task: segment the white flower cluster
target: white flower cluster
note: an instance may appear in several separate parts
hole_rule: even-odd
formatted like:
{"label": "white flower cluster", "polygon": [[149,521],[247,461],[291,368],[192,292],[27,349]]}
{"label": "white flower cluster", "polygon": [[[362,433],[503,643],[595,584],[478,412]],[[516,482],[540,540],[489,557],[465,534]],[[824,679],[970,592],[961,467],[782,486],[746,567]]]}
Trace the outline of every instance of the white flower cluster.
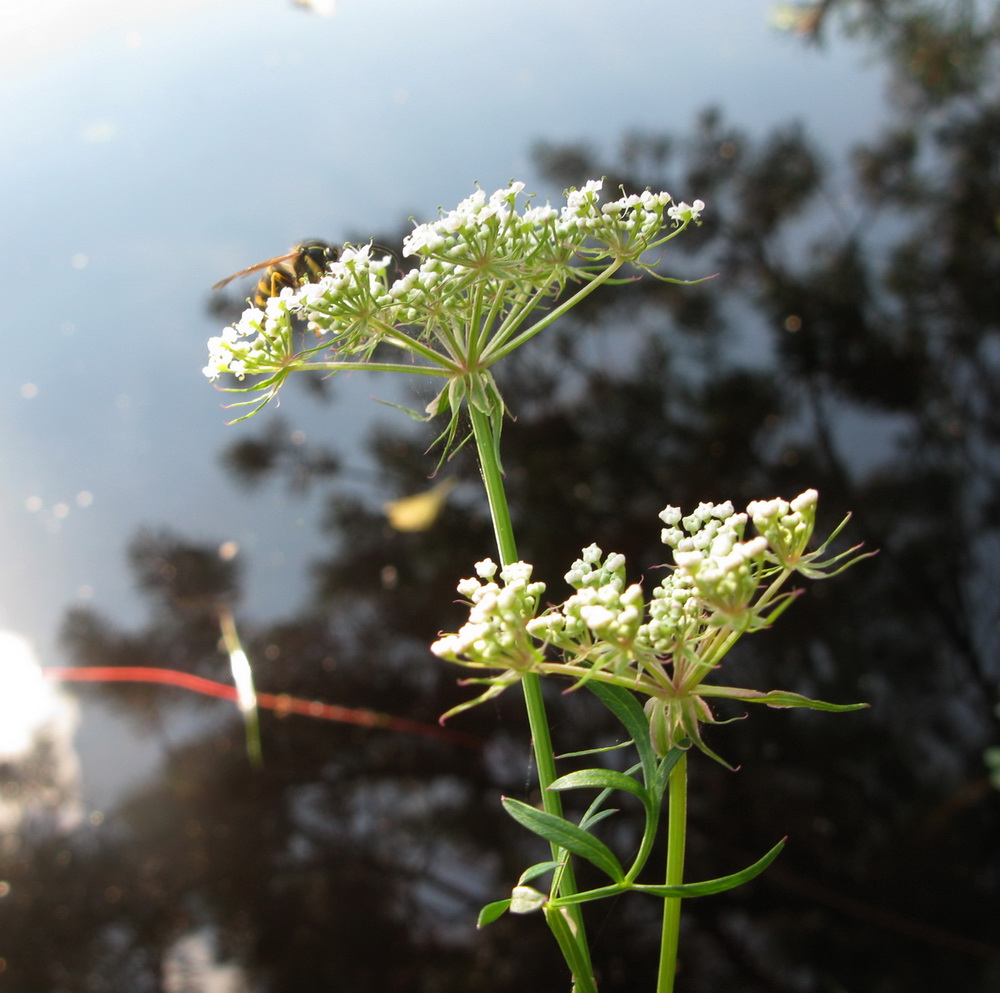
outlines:
{"label": "white flower cluster", "polygon": [[519,181],[508,188],[496,191],[487,198],[485,192],[480,189],[464,200],[453,210],[442,214],[438,220],[417,226],[403,241],[403,256],[447,256],[459,243],[461,239],[471,236],[475,237],[488,230],[502,227],[515,216],[512,207],[517,195],[523,191],[525,185]]}
{"label": "white flower cluster", "polygon": [[747,519],[747,514],[736,514],[731,500],[721,504],[701,503],[692,514],[685,516],[680,508],[669,506],[659,513],[659,519],[668,526],[661,531],[661,541],[679,552],[730,549],[734,543],[742,538]]}
{"label": "white flower cluster", "polygon": [[465,579],[459,583],[458,590],[470,603],[469,619],[456,634],[444,635],[431,645],[431,650],[440,657],[457,662],[460,657],[468,664],[525,671],[541,658],[527,632],[527,623],[535,614],[545,587],[542,582],[531,582],[532,565],[520,562],[507,566],[500,570],[502,586],[495,581],[497,565],[487,558],[475,565],[478,578]]}
{"label": "white flower cluster", "polygon": [[[469,620],[456,635],[443,635],[432,647],[435,654],[465,666],[493,671],[468,681],[488,686],[477,698],[452,709],[446,717],[494,697],[530,672],[571,678],[574,688],[594,680],[614,684],[644,696],[653,747],[661,757],[672,747],[693,745],[722,763],[701,737],[700,725],[717,722],[707,701],[718,696],[771,705],[831,710],[857,709],[857,704],[833,705],[784,691],[767,692],[706,682],[741,635],[765,629],[794,601],[797,593],[780,590],[794,569],[781,563],[766,534],[743,540],[747,518],[795,551],[815,516],[816,492],[810,489],[791,502],[780,500],[751,502],[746,513],[735,514],[732,504],[701,504],[691,515],[669,506],[661,514],[664,541],[673,548],[675,564],[647,601],[640,584],[626,585],[625,558],[616,552],[605,556],[597,544],[585,548],[565,577],[575,591],[561,604],[536,615],[543,584],[530,582],[532,567],[522,561],[501,571],[502,586],[495,581],[497,566],[489,560],[477,564],[477,578],[463,580],[458,589],[470,602]],[[819,579],[837,573],[865,556],[851,549],[822,562],[816,560],[840,528],[816,552],[802,553],[794,571]]]}
{"label": "white flower cluster", "polygon": [[694,590],[705,604],[721,613],[711,619],[716,624],[729,622],[748,606],[757,590],[760,580],[760,571],[768,540],[759,536],[747,541],[742,540],[748,517],[746,513],[736,514],[731,501],[721,504],[703,503],[691,514],[683,517],[680,508],[668,507],[658,515],[667,526],[661,533],[662,541],[674,549],[673,557],[678,569],[662,599],[672,604],[668,613],[676,613],[677,579],[682,579],[684,588]]}
{"label": "white flower cluster", "polygon": [[758,536],[747,541],[734,542],[726,552],[722,550],[729,542],[723,542],[721,548],[717,538],[709,552],[695,551],[674,553],[674,557],[681,573],[690,576],[699,595],[706,605],[719,612],[709,620],[713,625],[734,624],[735,619],[745,611],[758,591],[768,543],[764,537]]}
{"label": "white flower cluster", "polygon": [[249,371],[261,365],[266,359],[266,354],[259,346],[256,340],[243,339],[243,331],[237,331],[235,325],[224,329],[222,335],[211,337],[208,342],[209,358],[202,372],[211,382],[229,372],[242,381]]}
{"label": "white flower cluster", "polygon": [[[626,584],[626,560],[618,552],[605,555],[596,544],[584,549],[564,578],[575,590],[564,602],[536,615],[543,584],[530,582],[531,566],[522,561],[501,571],[502,587],[495,582],[496,567],[489,559],[477,565],[478,578],[463,580],[458,590],[471,604],[469,621],[457,634],[443,636],[432,648],[438,655],[460,663],[522,670],[527,664],[545,667],[544,648],[560,649],[570,667],[581,667],[581,671],[606,670],[618,675],[633,667],[661,680],[667,663],[685,666],[700,657],[721,628],[740,633],[764,627],[789,594],[756,603],[765,580],[777,572],[775,550],[769,547],[769,533],[777,534],[780,540],[801,540],[803,521],[812,522],[817,495],[812,489],[790,502],[779,500],[751,503],[747,513],[736,513],[732,503],[703,503],[688,516],[677,507],[667,507],[659,516],[666,526],[661,536],[672,549],[675,566],[653,590],[648,602],[640,583]],[[757,527],[768,532],[743,540],[749,513]]]}
{"label": "white flower cluster", "polygon": [[[373,258],[370,244],[356,248],[346,247],[337,261],[330,264],[328,272],[318,281],[297,287],[285,286],[277,296],[269,299],[265,310],[249,306],[237,323],[224,329],[222,335],[209,339],[209,360],[203,372],[211,381],[226,373],[234,374],[241,380],[247,375],[275,372],[283,367],[295,353],[293,339],[294,319],[306,320],[309,330],[322,334],[336,322],[341,327],[356,326],[359,318],[365,320],[377,301],[385,298],[385,275],[390,261],[389,257]],[[317,349],[306,349],[305,354]]]}
{"label": "white flower cluster", "polygon": [[269,299],[266,312],[254,307],[248,308],[237,323],[224,329],[221,335],[208,339],[209,359],[203,370],[204,375],[213,381],[225,373],[231,373],[241,380],[262,369],[278,367],[287,353],[288,340],[281,330],[285,322],[278,316],[279,312],[287,310],[293,289],[285,286],[279,297]]}
{"label": "white flower cluster", "polygon": [[[536,254],[540,245],[547,241],[579,243],[581,235],[600,238],[628,226],[653,238],[661,231],[665,208],[668,217],[675,225],[697,220],[705,205],[700,199],[690,206],[685,203],[670,206],[672,199],[668,193],[647,191],[604,204],[598,202],[603,180],[590,180],[579,190],[569,190],[565,206],[558,211],[549,204],[526,208],[520,215],[517,210],[517,197],[524,191],[524,183],[517,182],[488,196],[480,189],[438,220],[419,225],[404,241],[403,256],[431,257],[457,264],[473,259],[489,245],[496,252],[499,234],[508,242],[498,254],[514,257]],[[608,240],[615,242],[621,240],[619,235]]]}
{"label": "white flower cluster", "polygon": [[[339,259],[330,265],[328,273],[318,282],[303,284],[296,298],[308,323],[308,329],[319,335],[334,332],[339,336],[336,343],[339,350],[350,349],[355,343],[354,339],[363,336],[375,316],[390,324],[393,318],[388,283],[391,260],[390,256],[373,257],[371,244],[355,248],[345,247]],[[370,337],[377,340],[377,333]]]}
{"label": "white flower cluster", "polygon": [[528,622],[528,631],[541,641],[568,650],[576,649],[590,652],[589,663],[597,667],[617,670],[633,661],[633,648],[645,615],[645,598],[640,584],[625,585],[625,557],[618,553],[611,553],[602,562],[602,550],[596,545],[592,545],[582,551],[582,556],[566,575],[566,581],[577,590],[559,606]]}
{"label": "white flower cluster", "polygon": [[602,563],[602,551],[595,543],[582,550],[580,559],[576,560],[565,576],[566,583],[578,590],[586,587],[597,588],[612,585],[620,591],[624,585],[625,569],[625,558],[619,553],[610,553]]}
{"label": "white flower cluster", "polygon": [[[630,262],[640,266],[643,254],[673,238],[690,223],[699,221],[704,202],[673,204],[669,194],[646,191],[603,204],[598,201],[603,181],[595,180],[568,192],[564,207],[518,205],[525,184],[517,182],[488,196],[481,189],[436,220],[416,227],[404,240],[403,255],[420,257],[420,266],[390,283],[387,259],[372,259],[369,246],[345,250],[323,278],[296,288],[286,286],[264,311],[249,308],[238,323],[209,341],[210,358],[203,372],[212,380],[227,372],[238,376],[275,374],[291,360],[333,345],[339,355],[370,351],[390,328],[398,331],[389,340],[404,349],[409,347],[405,328],[417,328],[415,338],[431,342],[439,333],[453,344],[454,327],[464,327],[474,337],[487,314],[495,321],[514,308],[522,321],[533,306],[569,282],[594,278],[586,264]],[[319,346],[297,354],[292,345],[295,316],[325,340]],[[453,347],[447,349],[448,369],[453,367]]]}

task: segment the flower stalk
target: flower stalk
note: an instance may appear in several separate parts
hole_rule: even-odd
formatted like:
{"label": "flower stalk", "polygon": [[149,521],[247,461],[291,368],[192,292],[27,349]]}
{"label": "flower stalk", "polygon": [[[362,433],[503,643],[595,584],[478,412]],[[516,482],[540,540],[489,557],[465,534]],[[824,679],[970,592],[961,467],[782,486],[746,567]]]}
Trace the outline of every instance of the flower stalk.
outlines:
{"label": "flower stalk", "polygon": [[[513,565],[517,560],[517,550],[499,461],[497,439],[494,434],[491,419],[482,411],[470,406],[470,413],[480,466],[489,503],[499,553],[504,565]],[[531,735],[531,741],[544,810],[555,817],[563,818],[561,795],[550,788],[558,777],[549,725],[539,675],[529,672],[522,678],[521,683]],[[573,926],[557,917],[553,920],[558,926],[553,930],[568,962],[577,962],[571,968],[577,993],[596,993],[585,928],[579,905],[573,904],[568,910]],[[553,862],[565,863],[561,876],[561,893],[569,897],[577,892],[574,872],[565,850],[553,842],[550,846]]]}
{"label": "flower stalk", "polygon": [[[431,651],[473,673],[463,682],[480,688],[479,695],[443,715],[442,720],[521,684],[542,798],[541,809],[507,797],[502,801],[508,815],[549,843],[551,858],[525,869],[509,897],[482,908],[481,926],[505,913],[542,913],[567,963],[576,993],[598,993],[581,909],[585,903],[631,892],[664,901],[657,993],[672,993],[677,963],[681,899],[728,890],[756,876],[777,856],[783,841],[741,872],[702,882],[684,882],[688,751],[693,747],[725,765],[705,741],[702,727],[718,723],[708,703],[716,697],[781,707],[844,711],[865,705],[827,703],[782,690],[763,690],[715,682],[726,655],[739,639],[771,626],[799,595],[784,587],[795,574],[814,580],[828,578],[863,558],[856,548],[829,556],[827,549],[847,520],[811,552],[818,494],[809,489],[792,500],[755,501],[739,514],[731,504],[702,504],[689,514],[669,506],[660,515],[672,562],[648,593],[642,582],[628,582],[625,557],[589,545],[565,575],[572,592],[560,603],[541,608],[545,585],[531,579],[532,566],[520,559],[511,522],[500,458],[500,436],[507,410],[491,367],[535,337],[602,285],[646,275],[669,282],[687,282],[661,275],[651,257],[698,219],[704,203],[674,203],[668,194],[647,191],[602,204],[600,180],[568,192],[562,208],[523,202],[520,182],[490,195],[478,191],[435,221],[416,226],[402,247],[415,268],[392,279],[389,256],[375,257],[372,246],[346,247],[325,274],[282,291],[209,342],[208,379],[226,379],[251,416],[271,401],[292,372],[334,373],[361,369],[437,377],[443,385],[420,417],[448,417],[439,439],[442,461],[472,435],[492,516],[499,565],[486,558],[457,587],[469,606],[468,621],[456,632],[439,636]],[[559,775],[542,692],[542,679],[553,677],[593,693],[621,724],[639,762],[626,772],[600,767]],[[604,804],[618,790],[638,798],[644,819],[642,839],[630,865],[624,865],[593,829],[614,811]],[[666,803],[666,869],[662,884],[639,882],[659,837]],[[577,823],[565,817],[560,793],[572,789],[597,789],[597,796]],[[578,889],[573,860],[583,858],[609,880],[587,892]],[[529,883],[547,875],[552,878],[546,893]]]}
{"label": "flower stalk", "polygon": [[[670,774],[668,799],[667,851],[664,883],[668,886],[682,885],[686,842],[687,808],[687,756],[683,753]],[[657,993],[673,993],[677,963],[681,906],[681,898],[665,898],[662,917],[660,958],[657,976]]]}

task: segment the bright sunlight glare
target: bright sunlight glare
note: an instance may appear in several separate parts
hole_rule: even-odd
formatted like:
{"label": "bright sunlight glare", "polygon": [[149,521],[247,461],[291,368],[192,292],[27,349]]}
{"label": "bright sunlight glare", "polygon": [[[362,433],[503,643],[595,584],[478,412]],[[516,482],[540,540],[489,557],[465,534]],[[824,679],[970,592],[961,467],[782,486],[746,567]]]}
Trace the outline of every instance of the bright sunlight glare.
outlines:
{"label": "bright sunlight glare", "polygon": [[82,817],[79,798],[79,764],[73,745],[73,737],[78,719],[78,709],[74,702],[60,693],[46,680],[30,642],[11,631],[0,631],[0,761],[9,779],[0,798],[0,830],[16,830],[25,817],[43,817],[48,823],[70,827]]}
{"label": "bright sunlight glare", "polygon": [[0,758],[13,759],[24,755],[31,747],[37,730],[57,716],[59,701],[53,688],[45,679],[30,644],[20,636],[8,631],[0,631]]}

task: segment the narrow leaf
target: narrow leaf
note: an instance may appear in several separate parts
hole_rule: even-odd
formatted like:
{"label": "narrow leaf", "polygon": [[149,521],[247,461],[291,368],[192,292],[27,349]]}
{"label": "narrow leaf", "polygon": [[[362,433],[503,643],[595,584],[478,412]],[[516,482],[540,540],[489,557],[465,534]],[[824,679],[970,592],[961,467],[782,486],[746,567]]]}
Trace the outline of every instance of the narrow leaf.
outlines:
{"label": "narrow leaf", "polygon": [[649,884],[636,884],[633,888],[637,891],[667,898],[685,898],[715,894],[734,888],[754,878],[770,865],[784,847],[785,839],[783,839],[764,856],[749,867],[737,873],[698,883],[691,883],[672,886]]}
{"label": "narrow leaf", "polygon": [[549,789],[561,791],[575,788],[594,787],[603,789],[622,790],[633,794],[646,803],[649,797],[648,791],[633,777],[614,770],[594,768],[572,772],[560,777],[550,784]]}
{"label": "narrow leaf", "polygon": [[632,740],[622,742],[607,746],[591,748],[567,753],[561,753],[555,757],[559,760],[563,759],[586,756],[620,750],[631,746]]}
{"label": "narrow leaf", "polygon": [[605,808],[607,809],[596,810],[589,812],[582,818],[579,825],[581,828],[589,831],[592,826],[619,812],[617,808]]}
{"label": "narrow leaf", "polygon": [[[555,790],[563,790],[579,788],[594,787],[604,790],[619,790],[630,793],[641,801],[648,817],[655,817],[655,802],[649,791],[633,777],[614,770],[593,768],[570,773],[559,778],[552,783],[549,788]],[[591,817],[587,822],[588,827],[597,821]]]}
{"label": "narrow leaf", "polygon": [[505,810],[517,821],[552,844],[565,849],[589,861],[616,882],[624,880],[624,870],[615,856],[603,842],[568,820],[537,809],[515,799],[504,797],[502,801]]}
{"label": "narrow leaf", "polygon": [[518,879],[518,885],[524,884],[537,877],[560,867],[566,863],[559,861],[546,861],[534,865],[525,870]]}
{"label": "narrow leaf", "polygon": [[671,749],[659,763],[652,783],[651,790],[656,803],[660,804],[668,783],[671,772],[690,745],[686,738],[681,743]]}
{"label": "narrow leaf", "polygon": [[844,712],[869,708],[869,703],[835,704],[809,698],[793,692],[777,690],[765,692],[735,687],[719,687],[702,684],[698,689],[698,693],[703,696],[724,697],[750,703],[762,703],[774,708],[803,708],[833,712]]}
{"label": "narrow leaf", "polygon": [[642,763],[644,780],[648,786],[651,783],[657,761],[650,739],[648,721],[642,707],[631,692],[616,685],[593,681],[587,684],[587,688],[612,712],[632,738]]}

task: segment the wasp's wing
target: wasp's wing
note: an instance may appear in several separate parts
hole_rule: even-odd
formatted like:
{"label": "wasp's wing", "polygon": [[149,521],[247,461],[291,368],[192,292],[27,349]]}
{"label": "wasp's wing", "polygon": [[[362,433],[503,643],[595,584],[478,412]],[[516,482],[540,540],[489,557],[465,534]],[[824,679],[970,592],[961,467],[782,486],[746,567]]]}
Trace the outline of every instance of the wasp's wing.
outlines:
{"label": "wasp's wing", "polygon": [[212,291],[217,291],[223,288],[231,282],[236,279],[295,258],[300,252],[296,250],[255,264],[247,267],[219,281],[212,286]]}

